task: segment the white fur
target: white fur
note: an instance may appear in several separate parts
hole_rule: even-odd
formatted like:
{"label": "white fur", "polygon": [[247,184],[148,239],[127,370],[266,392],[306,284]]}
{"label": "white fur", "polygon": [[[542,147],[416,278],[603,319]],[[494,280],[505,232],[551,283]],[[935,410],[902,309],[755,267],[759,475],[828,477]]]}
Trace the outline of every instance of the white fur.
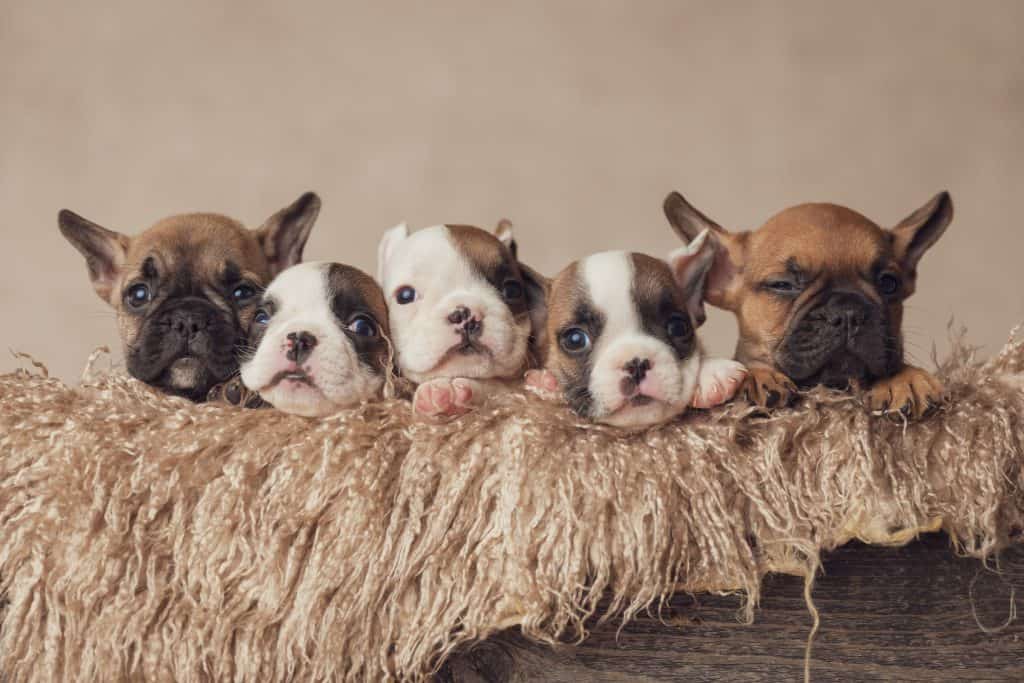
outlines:
{"label": "white fur", "polygon": [[[275,407],[286,412],[308,416],[324,415],[376,396],[382,388],[384,378],[360,363],[355,348],[332,312],[327,279],[328,263],[310,262],[288,268],[275,278],[266,291],[278,304],[255,354],[242,364],[241,377],[246,387],[257,392]],[[287,335],[305,331],[314,335],[319,342],[302,366],[315,382],[315,387],[285,379],[270,389],[266,387],[278,373],[295,367],[285,356],[288,349]]]}
{"label": "white fur", "polygon": [[[418,384],[438,377],[493,378],[511,378],[524,369],[531,323],[526,315],[518,323],[498,291],[477,272],[467,258],[457,250],[453,236],[446,226],[435,226],[420,230],[410,235],[403,224],[386,232],[379,247],[379,275],[389,309],[390,324],[397,364],[405,376]],[[484,322],[479,342],[490,350],[490,355],[448,355],[449,350],[461,340],[447,317],[457,306],[465,306]],[[412,286],[416,291],[416,300],[403,306],[396,301],[396,293],[401,286]]]}
{"label": "white fur", "polygon": [[[590,353],[591,369],[589,388],[594,400],[593,419],[610,425],[637,427],[662,422],[683,412],[693,398],[702,356],[699,346],[688,358],[680,360],[668,344],[644,331],[636,303],[631,295],[634,272],[633,259],[625,252],[604,252],[585,258],[580,265],[581,278],[590,295],[591,302],[605,317],[605,324]],[[619,387],[626,374],[622,367],[633,358],[648,359],[652,365],[640,386],[640,392],[657,400],[642,406],[631,406]]]}

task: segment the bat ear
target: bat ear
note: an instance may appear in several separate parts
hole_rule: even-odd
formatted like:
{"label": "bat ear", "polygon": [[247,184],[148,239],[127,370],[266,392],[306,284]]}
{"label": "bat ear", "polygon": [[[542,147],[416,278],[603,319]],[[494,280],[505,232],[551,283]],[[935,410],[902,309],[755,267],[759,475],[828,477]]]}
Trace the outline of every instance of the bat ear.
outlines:
{"label": "bat ear", "polygon": [[937,194],[924,205],[912,213],[891,230],[895,255],[909,274],[914,275],[919,261],[923,255],[944,233],[953,217],[953,204],[949,193],[944,191]]}
{"label": "bat ear", "polygon": [[408,225],[403,222],[386,231],[379,242],[378,249],[378,280],[383,286],[387,266],[392,259],[397,248],[409,235]]}
{"label": "bat ear", "polygon": [[321,200],[314,192],[306,192],[294,202],[273,215],[255,232],[269,264],[271,279],[287,268],[302,261],[304,248],[321,208]]}
{"label": "bat ear", "polygon": [[95,291],[107,303],[114,304],[112,297],[130,245],[130,238],[120,233],[109,230],[65,208],[58,213],[58,224],[61,233],[85,258],[89,276]]}
{"label": "bat ear", "polygon": [[679,192],[673,191],[666,198],[663,203],[663,210],[671,226],[683,241],[685,244],[695,239],[706,230],[715,233],[723,233],[727,232],[722,227],[691,205]]}
{"label": "bat ear", "polygon": [[710,237],[706,228],[688,245],[674,250],[667,258],[677,284],[683,292],[687,308],[695,326],[699,327],[707,319],[703,304],[707,278],[714,264],[716,256],[715,242]]}

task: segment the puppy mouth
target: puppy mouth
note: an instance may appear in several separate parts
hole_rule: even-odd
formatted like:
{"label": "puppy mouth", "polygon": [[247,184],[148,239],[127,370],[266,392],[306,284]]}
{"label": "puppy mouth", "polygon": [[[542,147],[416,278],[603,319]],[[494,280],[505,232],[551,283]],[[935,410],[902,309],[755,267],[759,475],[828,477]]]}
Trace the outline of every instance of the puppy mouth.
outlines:
{"label": "puppy mouth", "polygon": [[260,389],[259,392],[266,392],[284,383],[308,386],[314,389],[318,389],[315,380],[303,368],[291,368],[277,373],[273,376],[266,386]]}

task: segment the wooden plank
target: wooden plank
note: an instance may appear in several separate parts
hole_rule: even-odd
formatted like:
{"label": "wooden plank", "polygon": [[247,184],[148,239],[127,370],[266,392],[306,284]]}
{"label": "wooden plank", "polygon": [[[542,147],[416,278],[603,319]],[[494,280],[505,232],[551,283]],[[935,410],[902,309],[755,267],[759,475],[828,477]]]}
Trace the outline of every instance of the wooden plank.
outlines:
{"label": "wooden plank", "polygon": [[[829,555],[812,595],[821,615],[821,628],[813,644],[811,667],[813,681],[1024,681],[1024,625],[1017,619],[998,632],[986,633],[978,624],[997,628],[1009,619],[1012,605],[1021,606],[1013,587],[1024,588],[1024,551],[1016,550],[1002,558],[1003,576],[987,571],[978,560],[955,557],[944,534],[931,534],[904,548],[882,548],[853,543]],[[582,646],[551,648],[528,641],[509,631],[450,659],[437,678],[452,682],[555,681],[793,681],[802,680],[805,644],[812,621],[803,598],[803,581],[796,577],[771,576],[766,579],[761,607],[752,626],[737,621],[738,597],[676,595],[660,620],[643,614],[617,634],[618,623],[600,626]]]}

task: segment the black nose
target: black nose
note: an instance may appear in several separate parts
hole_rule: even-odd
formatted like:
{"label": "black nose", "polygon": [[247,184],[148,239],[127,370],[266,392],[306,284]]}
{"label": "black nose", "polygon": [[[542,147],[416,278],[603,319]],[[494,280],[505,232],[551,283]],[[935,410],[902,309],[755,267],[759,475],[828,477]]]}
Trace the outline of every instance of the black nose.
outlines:
{"label": "black nose", "polygon": [[827,323],[836,328],[845,328],[848,337],[853,337],[867,321],[869,313],[868,303],[862,296],[846,292],[840,292],[832,295],[827,302],[824,313]]}
{"label": "black nose", "polygon": [[287,340],[290,342],[286,353],[287,360],[297,363],[302,363],[308,358],[317,344],[317,338],[305,330],[297,333],[293,332],[287,335]]}
{"label": "black nose", "polygon": [[651,362],[647,359],[634,358],[622,366],[634,383],[639,384],[643,379],[652,366]]}
{"label": "black nose", "polygon": [[466,306],[458,306],[447,316],[447,320],[454,325],[458,325],[471,318],[471,312]]}
{"label": "black nose", "polygon": [[209,319],[205,312],[188,309],[177,309],[171,313],[169,322],[171,330],[186,340],[190,340],[196,336],[199,332],[206,330],[209,323]]}

